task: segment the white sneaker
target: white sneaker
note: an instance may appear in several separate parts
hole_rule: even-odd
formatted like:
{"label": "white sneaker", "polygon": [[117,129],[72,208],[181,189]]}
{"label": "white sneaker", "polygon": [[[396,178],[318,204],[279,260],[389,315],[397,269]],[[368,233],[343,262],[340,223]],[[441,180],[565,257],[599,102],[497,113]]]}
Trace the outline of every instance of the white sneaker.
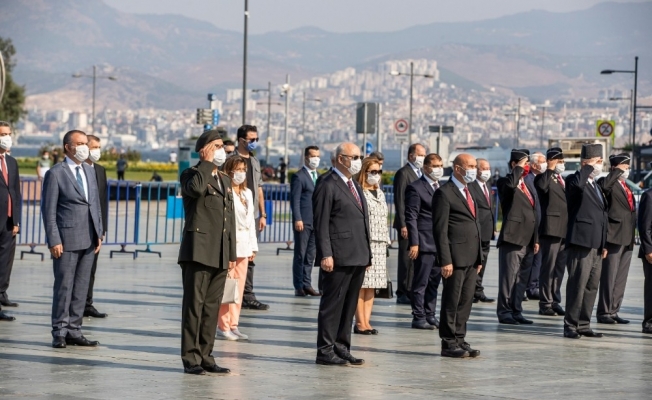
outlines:
{"label": "white sneaker", "polygon": [[244,340],[248,340],[248,335],[246,335],[240,332],[238,328],[231,330],[231,333],[238,337],[239,339]]}
{"label": "white sneaker", "polygon": [[240,338],[230,331],[222,331],[218,329],[216,332],[216,339],[235,341],[236,341]]}

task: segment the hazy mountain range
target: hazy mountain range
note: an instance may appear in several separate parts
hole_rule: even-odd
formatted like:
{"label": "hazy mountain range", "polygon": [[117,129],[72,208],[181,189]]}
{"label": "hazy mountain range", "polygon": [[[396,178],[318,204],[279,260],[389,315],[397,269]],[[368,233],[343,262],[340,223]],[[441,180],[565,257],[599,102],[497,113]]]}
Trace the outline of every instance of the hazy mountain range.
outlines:
{"label": "hazy mountain range", "polygon": [[[632,69],[634,55],[640,56],[642,94],[652,93],[652,22],[652,3],[604,3],[585,10],[567,13],[533,11],[484,21],[428,24],[394,32],[356,33],[334,33],[309,27],[289,31],[249,35],[249,79],[252,88],[268,81],[281,82],[287,72],[296,80],[349,67],[364,67],[388,59],[425,57],[437,60],[442,70],[442,81],[450,80],[476,87],[502,87],[533,98],[568,96],[595,96],[598,89],[632,81],[628,76],[600,77],[599,70],[606,68]],[[86,80],[71,79],[71,73],[81,71],[89,72],[92,64],[113,66],[121,80],[101,85],[108,103],[130,107],[188,108],[188,102],[197,103],[197,97],[209,92],[241,87],[243,33],[219,29],[219,15],[215,25],[177,15],[138,15],[121,13],[98,0],[3,0],[0,6],[0,36],[12,38],[17,49],[16,80],[27,85],[28,94],[62,95],[88,92]]]}

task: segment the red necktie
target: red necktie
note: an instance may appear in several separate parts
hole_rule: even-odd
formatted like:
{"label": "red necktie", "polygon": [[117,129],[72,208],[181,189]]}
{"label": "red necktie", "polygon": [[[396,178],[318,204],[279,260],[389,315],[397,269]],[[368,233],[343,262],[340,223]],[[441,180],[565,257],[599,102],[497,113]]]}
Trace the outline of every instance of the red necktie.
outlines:
{"label": "red necktie", "polygon": [[487,201],[488,205],[491,206],[491,202],[490,199],[486,185],[487,184],[482,184],[483,188],[483,191]]}
{"label": "red necktie", "polygon": [[620,182],[626,194],[627,199],[630,206],[630,211],[634,211],[635,210],[632,192],[631,191],[625,183],[625,182],[622,181]]}
{"label": "red necktie", "polygon": [[357,202],[360,207],[361,208],[362,208],[362,204],[359,196],[351,180],[350,179],[347,183],[349,188],[351,191]]}
{"label": "red necktie", "polygon": [[464,192],[466,197],[467,203],[469,207],[474,218],[476,217],[476,215],[475,206],[472,198],[467,186],[464,186]]}
{"label": "red necktie", "polygon": [[562,187],[563,188],[565,188],[565,184],[564,180],[561,175],[558,174],[557,177],[557,179],[559,183]]}
{"label": "red necktie", "polygon": [[[5,155],[0,155],[0,160],[1,164],[0,166],[2,169],[2,174],[6,184],[9,188],[9,182],[7,166],[5,159]],[[12,217],[12,200],[10,194],[8,197],[8,211],[7,215],[8,217]]]}
{"label": "red necktie", "polygon": [[524,182],[521,182],[520,187],[520,188],[526,195],[532,207],[533,206],[534,208],[534,200],[527,188]]}

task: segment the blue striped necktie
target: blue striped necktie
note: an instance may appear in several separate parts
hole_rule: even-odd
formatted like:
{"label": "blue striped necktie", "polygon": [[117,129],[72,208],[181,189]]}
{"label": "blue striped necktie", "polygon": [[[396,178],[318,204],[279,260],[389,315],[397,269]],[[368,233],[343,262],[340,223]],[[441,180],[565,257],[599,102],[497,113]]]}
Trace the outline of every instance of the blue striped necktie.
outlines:
{"label": "blue striped necktie", "polygon": [[86,197],[84,189],[84,187],[82,179],[80,172],[80,168],[78,165],[76,168],[76,179],[79,187],[84,197]]}

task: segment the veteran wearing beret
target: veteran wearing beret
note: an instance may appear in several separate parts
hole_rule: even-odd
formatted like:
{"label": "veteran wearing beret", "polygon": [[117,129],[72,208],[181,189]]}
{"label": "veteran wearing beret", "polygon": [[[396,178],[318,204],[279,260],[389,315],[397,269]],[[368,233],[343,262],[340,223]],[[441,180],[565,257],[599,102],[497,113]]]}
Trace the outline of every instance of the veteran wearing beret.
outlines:
{"label": "veteran wearing beret", "polygon": [[229,177],[217,170],[224,163],[226,158],[220,133],[214,129],[203,133],[197,141],[195,148],[200,157],[200,162],[182,172],[180,182],[186,220],[178,260],[182,270],[183,290],[182,315],[181,356],[185,373],[203,375],[207,372],[216,373],[229,373],[228,369],[219,367],[211,354],[216,334],[218,313],[223,295],[227,272],[230,265],[235,266],[236,254],[235,219],[233,197],[231,190],[232,185]]}
{"label": "veteran wearing beret", "polygon": [[603,259],[607,256],[606,242],[607,236],[607,201],[600,187],[595,180],[603,170],[602,144],[583,144],[581,151],[581,169],[568,177],[566,181],[566,196],[569,221],[566,240],[568,276],[566,290],[566,310],[564,322],[564,337],[578,340],[581,336],[597,338],[602,337],[602,333],[594,332],[590,326],[590,320],[598,290]]}

